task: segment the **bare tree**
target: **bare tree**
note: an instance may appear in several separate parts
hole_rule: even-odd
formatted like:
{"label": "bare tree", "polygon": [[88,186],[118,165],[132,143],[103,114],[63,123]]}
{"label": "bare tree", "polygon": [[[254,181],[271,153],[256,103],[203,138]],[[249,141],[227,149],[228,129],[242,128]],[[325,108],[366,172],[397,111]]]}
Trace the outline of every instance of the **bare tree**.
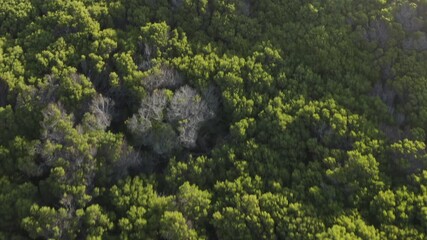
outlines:
{"label": "bare tree", "polygon": [[178,138],[181,144],[188,148],[193,148],[197,145],[196,144],[198,133],[198,131],[200,127],[198,122],[190,121],[185,121],[185,120],[180,123],[179,133],[180,132],[179,138]]}
{"label": "bare tree", "polygon": [[[216,88],[212,87],[207,88],[203,93],[203,98],[199,95],[197,91],[189,86],[186,85],[179,88],[169,102],[166,90],[155,89],[151,95],[142,100],[141,106],[137,114],[133,115],[127,122],[127,126],[133,135],[135,141],[139,144],[151,147],[153,151],[158,154],[163,155],[168,153],[178,146],[175,141],[178,140],[180,144],[187,148],[194,148],[196,145],[197,135],[202,123],[207,120],[213,118],[218,107],[218,92]],[[177,138],[175,131],[180,132]],[[166,110],[166,116],[163,115]],[[172,126],[177,127],[175,130]]]}
{"label": "bare tree", "polygon": [[215,117],[216,113],[218,110],[220,102],[220,97],[221,93],[218,88],[213,85],[210,85],[209,87],[202,92],[202,96],[206,103],[207,103],[209,110],[208,114],[207,112],[207,117],[210,118],[211,118]]}
{"label": "bare tree", "polygon": [[[68,185],[79,184],[84,183],[88,190],[92,187],[92,182],[95,175],[96,162],[95,157],[97,153],[97,146],[88,142],[88,138],[84,135],[77,139],[79,135],[78,131],[73,127],[74,123],[72,115],[68,115],[62,107],[55,104],[49,104],[42,112],[44,118],[41,123],[42,131],[42,136],[39,148],[39,152],[43,160],[41,166],[49,168],[53,166],[61,166],[65,171],[65,175],[55,180]],[[81,147],[80,145],[83,141],[89,144],[85,147]]]}
{"label": "bare tree", "polygon": [[165,90],[161,90],[155,89],[151,95],[142,100],[140,108],[137,113],[130,118],[127,122],[127,126],[133,135],[135,142],[139,144],[150,147],[155,153],[162,155],[167,154],[177,147],[176,134],[171,125],[164,122],[165,117],[164,111],[166,110],[168,102],[168,98]]}
{"label": "bare tree", "polygon": [[128,130],[129,129],[133,136],[135,141],[139,144],[141,144],[145,135],[152,127],[151,121],[148,119],[135,114],[126,122],[127,126]]}
{"label": "bare tree", "polygon": [[139,109],[137,114],[135,114],[127,121],[127,125],[129,129],[132,133],[137,139],[143,138],[152,127],[152,121],[162,121],[164,117],[163,113],[165,108],[167,104],[167,97],[164,91],[156,90],[149,96],[142,100],[141,105]]}
{"label": "bare tree", "polygon": [[100,94],[94,97],[90,105],[89,110],[90,112],[94,117],[92,125],[95,129],[100,129],[105,130],[111,123],[112,118],[114,109],[114,103],[111,99],[104,97]]}
{"label": "bare tree", "polygon": [[138,69],[144,71],[146,71],[152,68],[153,66],[153,64],[151,60],[152,58],[152,52],[156,50],[147,43],[144,43],[143,49],[143,58],[142,63],[138,65]]}
{"label": "bare tree", "polygon": [[163,120],[164,115],[163,113],[165,108],[167,104],[167,97],[164,91],[160,90],[155,90],[150,96],[146,98],[141,102],[141,106],[139,110],[138,111],[139,116],[152,120],[160,121]]}
{"label": "bare tree", "polygon": [[182,85],[183,83],[183,79],[181,75],[174,69],[170,67],[166,66],[161,66],[161,67],[157,69],[152,69],[153,73],[151,74],[147,77],[143,79],[143,83],[147,90],[151,92],[155,90],[155,89],[164,88],[174,89]]}
{"label": "bare tree", "polygon": [[46,105],[53,102],[57,102],[58,98],[58,92],[59,86],[60,84],[58,79],[52,74],[45,76],[45,82],[41,85],[39,91],[38,89],[37,95],[40,99],[39,100],[42,105]]}
{"label": "bare tree", "polygon": [[171,101],[168,111],[168,117],[169,121],[178,121],[186,119],[196,120],[202,118],[203,118],[204,112],[203,110],[207,110],[207,105],[201,98],[198,94],[196,90],[186,85],[176,91]]}
{"label": "bare tree", "polygon": [[[198,94],[196,90],[186,85],[176,91],[174,96],[171,101],[170,105],[168,109],[168,120],[171,122],[177,122],[179,126],[178,131],[179,129],[180,134],[179,139],[181,143],[185,146],[183,147],[192,148],[196,146],[197,134],[202,122],[214,117],[214,113],[209,107],[207,102]],[[207,96],[214,96],[212,95],[213,88],[210,93],[206,92]],[[215,105],[212,101],[212,106],[215,107]]]}
{"label": "bare tree", "polygon": [[140,154],[131,147],[125,142],[122,145],[121,150],[120,157],[116,163],[115,166],[114,173],[115,177],[119,178],[119,179],[127,175],[128,175],[128,169],[138,167],[141,163],[141,158]]}
{"label": "bare tree", "polygon": [[64,144],[66,136],[66,132],[62,131],[61,126],[64,123],[73,123],[73,115],[67,115],[62,105],[58,104],[49,104],[42,112],[43,117],[43,121],[41,122],[42,134],[42,140],[48,140],[55,143]]}

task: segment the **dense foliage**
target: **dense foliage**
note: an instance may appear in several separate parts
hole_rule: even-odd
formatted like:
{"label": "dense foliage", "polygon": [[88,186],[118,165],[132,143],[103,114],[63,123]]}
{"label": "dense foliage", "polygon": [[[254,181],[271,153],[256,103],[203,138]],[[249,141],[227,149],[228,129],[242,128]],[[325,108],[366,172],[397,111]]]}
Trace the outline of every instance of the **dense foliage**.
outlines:
{"label": "dense foliage", "polygon": [[0,239],[352,239],[427,239],[427,0],[421,0],[141,0],[1,0],[0,5]]}

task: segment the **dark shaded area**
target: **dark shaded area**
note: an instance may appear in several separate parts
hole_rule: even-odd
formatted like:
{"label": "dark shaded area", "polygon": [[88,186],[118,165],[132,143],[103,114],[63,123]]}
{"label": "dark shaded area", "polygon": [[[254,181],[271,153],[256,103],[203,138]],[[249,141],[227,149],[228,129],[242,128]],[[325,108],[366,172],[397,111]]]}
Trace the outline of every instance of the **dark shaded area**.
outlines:
{"label": "dark shaded area", "polygon": [[8,85],[4,80],[0,79],[0,107],[3,107],[7,105],[8,101],[9,86]]}

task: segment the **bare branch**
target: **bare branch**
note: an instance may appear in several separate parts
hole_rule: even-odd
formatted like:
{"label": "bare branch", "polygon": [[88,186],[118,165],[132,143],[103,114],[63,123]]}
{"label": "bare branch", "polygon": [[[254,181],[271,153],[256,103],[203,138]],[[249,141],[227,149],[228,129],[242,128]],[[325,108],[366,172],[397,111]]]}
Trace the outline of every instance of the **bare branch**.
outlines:
{"label": "bare branch", "polygon": [[146,98],[142,101],[140,109],[138,111],[139,116],[147,119],[161,121],[163,118],[163,113],[165,106],[166,108],[167,101],[167,97],[164,91],[159,90],[155,90],[150,96]]}
{"label": "bare branch", "polygon": [[214,109],[218,107],[214,89],[208,89],[204,94],[207,98],[212,108],[209,107],[207,102],[198,95],[197,91],[187,85],[185,85],[176,91],[168,109],[168,120],[171,122],[178,122],[180,135],[179,138],[181,144],[188,148],[196,147],[197,133],[200,127],[201,123],[215,116]]}
{"label": "bare branch", "polygon": [[89,108],[91,114],[93,114],[95,118],[94,126],[96,129],[100,129],[104,130],[109,126],[111,122],[114,109],[114,103],[111,99],[104,97],[101,95],[96,95],[94,99],[93,99]]}
{"label": "bare branch", "polygon": [[174,89],[182,85],[183,83],[183,79],[181,75],[174,69],[167,66],[163,66],[159,68],[161,69],[153,69],[154,73],[143,79],[143,83],[147,90],[151,92],[155,90],[155,89],[164,88]]}

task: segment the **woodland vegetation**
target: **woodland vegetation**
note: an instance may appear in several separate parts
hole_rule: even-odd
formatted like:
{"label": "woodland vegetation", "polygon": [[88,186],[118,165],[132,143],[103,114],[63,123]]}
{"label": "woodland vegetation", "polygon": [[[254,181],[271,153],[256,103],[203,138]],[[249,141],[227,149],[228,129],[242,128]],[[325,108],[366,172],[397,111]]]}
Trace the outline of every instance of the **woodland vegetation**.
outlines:
{"label": "woodland vegetation", "polygon": [[397,239],[427,239],[427,0],[122,0],[0,0],[0,239],[187,239]]}

